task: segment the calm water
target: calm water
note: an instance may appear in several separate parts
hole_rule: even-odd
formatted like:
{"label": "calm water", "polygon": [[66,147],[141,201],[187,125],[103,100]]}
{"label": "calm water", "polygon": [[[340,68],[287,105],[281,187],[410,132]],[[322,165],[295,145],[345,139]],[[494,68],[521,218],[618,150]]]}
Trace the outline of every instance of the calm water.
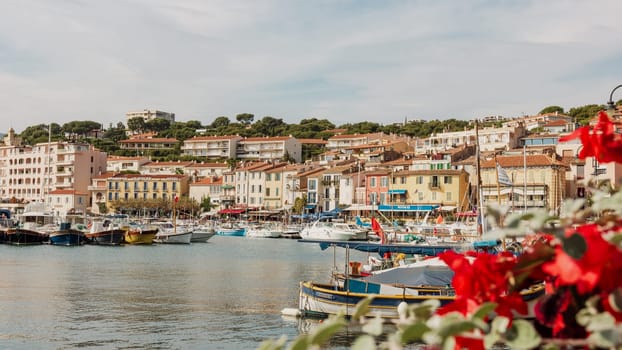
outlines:
{"label": "calm water", "polygon": [[[287,335],[290,340],[314,325],[282,317],[279,312],[286,307],[297,307],[298,281],[308,279],[327,281],[333,264],[333,248],[321,251],[319,246],[286,239],[255,239],[215,236],[207,243],[178,246],[170,245],[106,247],[92,246],[75,247],[39,246],[20,247],[0,245],[0,349],[57,349],[80,348],[119,349],[254,349],[265,339]],[[330,348],[341,348],[347,345],[348,337],[334,340]],[[345,250],[337,248],[337,264],[343,267]],[[351,259],[365,259],[363,253],[351,252]]]}

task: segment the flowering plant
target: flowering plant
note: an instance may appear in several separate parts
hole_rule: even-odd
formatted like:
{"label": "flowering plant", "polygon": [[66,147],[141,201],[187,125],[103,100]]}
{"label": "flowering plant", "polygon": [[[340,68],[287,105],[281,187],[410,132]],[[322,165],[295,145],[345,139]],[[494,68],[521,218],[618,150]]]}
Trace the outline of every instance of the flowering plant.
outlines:
{"label": "flowering plant", "polygon": [[[496,228],[490,233],[493,237],[522,239],[524,251],[517,256],[507,252],[462,254],[451,251],[439,255],[455,272],[452,284],[457,296],[451,304],[439,308],[439,303],[431,300],[418,305],[410,305],[400,310],[400,319],[397,323],[398,330],[381,343],[374,339],[381,333],[379,319],[352,318],[352,322],[362,322],[366,334],[357,339],[351,347],[359,349],[399,349],[411,342],[421,342],[432,348],[455,349],[484,349],[499,343],[515,348],[535,348],[545,346],[549,348],[622,348],[622,191],[605,192],[594,188],[589,206],[584,199],[566,200],[559,216],[554,216],[540,210],[509,214],[505,208],[489,208],[488,215],[496,224]],[[594,157],[600,162],[622,162],[622,135],[615,132],[615,125],[605,112],[601,112],[595,125],[580,128],[560,141],[580,138],[582,145],[579,158]],[[301,336],[291,347],[296,349],[315,348],[346,324],[341,315],[326,322],[312,333]],[[521,296],[521,290],[544,282],[547,293],[529,306]],[[263,349],[277,349],[285,345],[283,339],[263,344]],[[358,316],[366,314],[366,302],[359,304]],[[525,320],[524,315],[532,315],[532,321]]]}

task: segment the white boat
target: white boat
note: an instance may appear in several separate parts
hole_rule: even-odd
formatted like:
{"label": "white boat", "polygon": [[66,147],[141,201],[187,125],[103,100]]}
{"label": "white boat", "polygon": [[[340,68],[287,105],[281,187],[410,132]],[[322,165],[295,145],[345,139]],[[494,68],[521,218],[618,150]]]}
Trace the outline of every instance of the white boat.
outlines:
{"label": "white boat", "polygon": [[350,240],[368,240],[368,230],[364,228],[359,227],[356,225],[343,222],[333,222],[331,223],[334,228],[339,229],[346,231],[352,232],[355,236]]}
{"label": "white boat", "polygon": [[191,229],[186,226],[175,226],[174,223],[166,222],[157,224],[158,231],[153,240],[153,242],[157,243],[176,244],[190,244],[192,237],[193,233]]}
{"label": "white boat", "polygon": [[261,225],[253,225],[246,229],[246,237],[255,238],[279,238],[281,235],[281,233],[278,228],[277,228],[272,225],[265,225],[267,224]]}
{"label": "white boat", "polygon": [[201,224],[192,228],[192,235],[191,242],[207,242],[212,236],[216,235],[216,231],[213,225],[205,224]]}
{"label": "white boat", "polygon": [[301,239],[318,240],[322,240],[345,241],[354,239],[357,235],[352,231],[334,227],[332,223],[326,222],[322,222],[318,220],[309,225],[305,227],[300,233]]}

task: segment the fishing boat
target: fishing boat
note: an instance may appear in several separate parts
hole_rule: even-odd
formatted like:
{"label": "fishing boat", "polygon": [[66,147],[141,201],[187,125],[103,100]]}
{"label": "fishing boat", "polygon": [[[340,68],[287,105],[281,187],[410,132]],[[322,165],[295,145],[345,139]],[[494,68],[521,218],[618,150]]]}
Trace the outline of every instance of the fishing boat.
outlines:
{"label": "fishing boat", "polygon": [[77,246],[86,243],[87,239],[83,231],[71,228],[71,224],[66,222],[62,222],[57,230],[52,231],[49,235],[49,243],[53,245],[70,246]]}
{"label": "fishing boat", "polygon": [[169,222],[157,223],[158,231],[154,237],[153,242],[163,244],[190,244],[192,239],[193,231],[189,227],[183,226],[178,226],[173,223]]}
{"label": "fishing boat", "polygon": [[[399,317],[398,310],[399,303],[416,304],[431,299],[439,300],[442,306],[452,302],[455,298],[455,292],[451,285],[454,272],[438,257],[414,263],[385,270],[378,271],[366,277],[355,277],[344,275],[334,283],[324,284],[311,281],[300,281],[299,298],[299,311],[302,316],[309,317],[326,317],[343,311],[348,316],[352,316],[358,302],[374,294],[374,297],[369,306],[369,316],[379,316],[383,318],[392,319]],[[532,311],[535,303],[545,292],[543,284],[535,284],[520,293]]]}
{"label": "fishing boat", "polygon": [[139,244],[143,245],[148,244],[152,244],[155,236],[158,231],[157,227],[133,224],[131,224],[128,229],[125,233],[123,242],[131,245]]}
{"label": "fishing boat", "polygon": [[237,224],[233,222],[224,222],[220,224],[216,230],[216,234],[218,235],[225,236],[245,236],[246,230],[244,227],[241,227]]}
{"label": "fishing boat", "polygon": [[125,216],[112,216],[114,217],[98,218],[94,218],[90,219],[87,225],[89,231],[85,233],[89,244],[106,245],[120,245],[123,241],[125,233],[128,227],[123,225],[119,220],[126,219],[128,218]]}
{"label": "fishing boat", "polygon": [[49,234],[45,232],[41,232],[39,231],[26,229],[18,227],[14,227],[8,228],[4,231],[4,243],[8,244],[17,245],[34,245],[43,243],[48,242],[49,238]]}

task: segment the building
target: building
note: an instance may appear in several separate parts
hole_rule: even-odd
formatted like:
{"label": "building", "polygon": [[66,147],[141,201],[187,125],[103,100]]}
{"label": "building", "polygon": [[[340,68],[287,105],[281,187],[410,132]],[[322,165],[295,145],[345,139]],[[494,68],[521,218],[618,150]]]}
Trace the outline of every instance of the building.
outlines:
{"label": "building", "polygon": [[179,174],[114,174],[106,179],[106,202],[108,209],[112,209],[112,201],[144,200],[159,199],[167,200],[171,200],[177,196],[183,196],[188,194],[189,186],[188,176]]}
{"label": "building", "polygon": [[383,133],[375,133],[373,134],[339,134],[328,138],[326,146],[326,150],[341,150],[352,147],[365,145],[375,140],[382,139]]}
{"label": "building", "polygon": [[300,142],[296,139],[292,137],[250,137],[238,141],[236,153],[236,158],[243,160],[266,160],[271,161],[275,160],[280,161],[288,161],[292,160],[297,163],[302,162],[302,147]]}
{"label": "building", "polygon": [[72,189],[57,189],[59,190],[54,190],[49,193],[46,202],[50,204],[50,207],[54,212],[62,217],[66,217],[69,214],[85,214],[89,208],[89,196],[88,192],[78,192]]}
{"label": "building", "polygon": [[122,140],[118,141],[119,145],[122,150],[130,150],[136,152],[136,156],[150,154],[154,151],[169,151],[174,150],[179,143],[178,139],[172,138],[152,138],[154,137],[144,138],[135,137],[130,139]]}
{"label": "building", "polygon": [[113,156],[107,156],[107,166],[106,171],[113,172],[139,172],[142,166],[150,162],[149,158],[145,157],[135,157]]}
{"label": "building", "polygon": [[157,161],[153,162],[149,162],[141,166],[140,171],[141,173],[146,174],[185,174],[188,172],[186,170],[192,166],[195,163],[191,161]]}
{"label": "building", "polygon": [[[497,203],[509,206],[515,210],[523,210],[533,208],[544,208],[549,210],[558,211],[562,201],[566,196],[566,172],[571,169],[555,155],[537,154],[529,154],[527,155],[502,155],[495,158],[483,159],[480,166],[481,172],[483,203]],[[506,173],[511,185],[499,184],[498,177],[499,170]],[[497,163],[500,168],[495,168]]]}
{"label": "building", "polygon": [[126,113],[126,121],[135,118],[141,118],[145,120],[145,121],[149,121],[158,118],[167,120],[171,122],[175,122],[175,114],[173,113],[166,112],[153,109],[145,109],[141,111],[131,111]]}
{"label": "building", "polygon": [[[523,125],[519,123],[518,124],[499,128],[490,127],[478,130],[479,146],[481,151],[507,150],[518,147],[520,139],[527,134]],[[476,145],[475,129],[463,130],[465,131],[447,132],[434,134],[428,138],[417,140],[415,148],[415,153],[419,154],[443,151],[464,145]]]}
{"label": "building", "polygon": [[230,135],[228,136],[201,136],[195,137],[185,140],[181,148],[184,155],[199,157],[204,157],[207,159],[236,159],[237,146],[242,137],[235,135]]}
{"label": "building", "polygon": [[21,202],[45,201],[50,192],[61,189],[70,189],[80,193],[87,193],[87,189],[91,182],[92,177],[106,171],[106,153],[100,151],[85,143],[71,143],[56,141],[37,144],[33,146],[15,146],[7,145],[0,147],[0,197],[7,199],[14,199]]}
{"label": "building", "polygon": [[223,178],[218,176],[210,176],[189,184],[189,198],[195,200],[199,203],[202,203],[204,199],[209,198],[211,204],[215,207],[220,207],[220,197],[223,192]]}

